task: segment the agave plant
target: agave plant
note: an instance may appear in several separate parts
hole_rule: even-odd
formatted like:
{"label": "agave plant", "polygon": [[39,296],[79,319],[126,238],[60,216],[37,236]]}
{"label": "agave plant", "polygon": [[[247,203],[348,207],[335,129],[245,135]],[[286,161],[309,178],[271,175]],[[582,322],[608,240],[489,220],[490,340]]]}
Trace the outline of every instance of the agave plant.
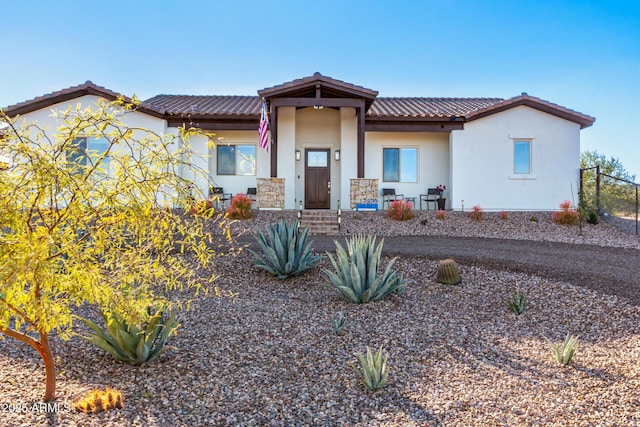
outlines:
{"label": "agave plant", "polygon": [[102,314],[107,328],[104,330],[88,319],[80,318],[93,332],[88,336],[83,336],[84,339],[103,349],[117,359],[128,364],[137,365],[152,361],[173,347],[165,345],[169,335],[179,327],[174,314],[166,320],[164,310],[160,309],[143,325],[128,324],[123,317],[114,311]]}
{"label": "agave plant", "polygon": [[571,335],[567,334],[567,335],[563,343],[553,343],[548,340],[551,346],[552,352],[557,362],[562,365],[566,366],[570,364],[579,346],[578,337]]}
{"label": "agave plant", "polygon": [[387,383],[388,375],[388,367],[387,365],[388,353],[382,354],[383,350],[382,346],[374,353],[368,346],[366,355],[358,353],[356,355],[362,366],[362,370],[357,372],[364,384],[369,390],[374,391],[383,387]]}
{"label": "agave plant", "polygon": [[511,296],[508,302],[508,306],[510,310],[519,315],[523,313],[526,309],[526,296],[524,292],[520,291],[515,291]]}
{"label": "agave plant", "polygon": [[346,321],[346,319],[341,312],[337,316],[331,319],[331,322],[333,330],[336,335],[342,335]]}
{"label": "agave plant", "polygon": [[391,293],[401,293],[404,289],[403,277],[392,269],[396,259],[391,260],[382,274],[379,273],[380,258],[384,239],[375,247],[376,237],[355,236],[347,241],[348,253],[336,240],[336,258],[327,253],[335,271],[324,270],[336,291],[345,299],[352,302],[361,303],[378,300]]}
{"label": "agave plant", "polygon": [[280,279],[302,274],[316,266],[322,257],[311,253],[311,242],[307,243],[308,228],[299,229],[299,224],[297,220],[292,224],[282,219],[278,222],[267,226],[266,232],[259,232],[256,238],[264,254],[259,254],[254,251],[249,250],[254,256],[253,264],[258,267],[267,271]]}

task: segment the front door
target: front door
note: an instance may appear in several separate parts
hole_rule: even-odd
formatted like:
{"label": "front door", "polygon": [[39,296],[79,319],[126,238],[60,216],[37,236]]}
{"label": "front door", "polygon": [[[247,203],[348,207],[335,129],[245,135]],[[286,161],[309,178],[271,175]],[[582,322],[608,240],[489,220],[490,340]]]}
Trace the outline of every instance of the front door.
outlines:
{"label": "front door", "polygon": [[330,192],[331,188],[330,177],[330,149],[307,149],[305,153],[305,209],[330,209]]}

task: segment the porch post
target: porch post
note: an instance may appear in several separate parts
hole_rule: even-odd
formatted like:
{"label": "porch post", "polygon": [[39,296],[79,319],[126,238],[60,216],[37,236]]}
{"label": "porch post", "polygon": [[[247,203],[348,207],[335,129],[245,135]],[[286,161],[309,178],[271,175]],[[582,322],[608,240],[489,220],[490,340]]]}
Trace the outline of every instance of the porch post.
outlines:
{"label": "porch post", "polygon": [[271,128],[270,133],[271,138],[270,151],[270,176],[274,178],[278,176],[277,171],[277,165],[278,161],[277,156],[278,149],[277,138],[277,108],[272,101],[270,104],[270,124]]}
{"label": "porch post", "polygon": [[357,108],[358,121],[357,130],[357,178],[365,178],[365,113],[365,104],[364,100],[361,100],[360,104]]}

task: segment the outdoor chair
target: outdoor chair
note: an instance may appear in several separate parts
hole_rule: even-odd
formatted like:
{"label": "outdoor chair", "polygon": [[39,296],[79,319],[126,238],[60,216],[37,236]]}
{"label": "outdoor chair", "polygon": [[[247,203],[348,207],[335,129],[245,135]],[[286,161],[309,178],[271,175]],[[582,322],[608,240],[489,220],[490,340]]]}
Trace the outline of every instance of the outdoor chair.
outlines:
{"label": "outdoor chair", "polygon": [[232,193],[224,193],[223,187],[216,187],[210,186],[209,191],[209,198],[216,203],[216,208],[220,208],[220,204],[223,208],[226,207],[226,202],[230,201],[232,197]]}
{"label": "outdoor chair", "polygon": [[403,194],[396,194],[396,193],[395,189],[391,188],[383,188],[382,190],[383,202],[383,209],[385,208],[384,206],[386,202],[387,204],[387,208],[390,201],[391,202],[397,200],[401,200],[405,199]]}
{"label": "outdoor chair", "polygon": [[254,201],[258,200],[257,199],[257,188],[255,187],[248,187],[246,195]]}
{"label": "outdoor chair", "polygon": [[438,200],[440,196],[436,188],[430,188],[427,190],[427,194],[421,194],[420,197],[420,210],[422,210],[422,202],[424,201],[426,202],[427,210],[429,210],[429,203],[433,203],[434,205],[434,210],[437,210],[437,200]]}

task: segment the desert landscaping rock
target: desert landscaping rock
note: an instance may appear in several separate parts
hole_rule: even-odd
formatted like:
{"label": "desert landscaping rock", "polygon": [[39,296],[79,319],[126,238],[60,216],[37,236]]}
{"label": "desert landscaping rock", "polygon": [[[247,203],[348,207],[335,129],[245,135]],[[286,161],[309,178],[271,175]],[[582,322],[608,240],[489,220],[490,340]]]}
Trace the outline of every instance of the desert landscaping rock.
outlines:
{"label": "desert landscaping rock", "polygon": [[[169,343],[179,348],[140,368],[123,364],[77,337],[66,342],[53,338],[58,365],[58,402],[69,403],[93,388],[113,387],[123,392],[125,409],[90,415],[63,410],[49,415],[38,411],[0,412],[1,426],[59,425],[64,426],[268,426],[311,425],[330,426],[640,425],[640,308],[635,301],[613,287],[584,286],[579,274],[535,274],[540,259],[526,248],[550,246],[555,254],[588,248],[604,248],[593,257],[624,253],[640,258],[640,240],[605,223],[584,228],[581,237],[576,228],[552,224],[549,213],[535,213],[537,222],[530,221],[531,213],[514,213],[506,221],[491,213],[477,224],[460,213],[450,213],[440,223],[433,212],[421,212],[409,223],[390,222],[384,215],[346,212],[342,228],[343,235],[366,233],[387,236],[388,246],[406,247],[396,265],[408,283],[405,293],[364,305],[347,303],[328,287],[323,269],[331,266],[326,259],[309,274],[281,281],[253,267],[247,250],[226,250],[209,272],[218,275],[215,285],[223,295],[197,298],[190,311],[180,313],[181,330]],[[0,341],[0,404],[29,407],[40,401],[44,388],[44,370],[37,353],[20,343],[7,339]],[[454,287],[434,282],[439,254],[412,243],[421,237],[427,243],[431,235],[445,242],[448,236],[456,237],[455,251],[479,241],[506,242],[507,250],[482,253],[459,260],[462,283]],[[382,345],[389,353],[390,376],[387,386],[374,394],[366,391],[355,375],[356,353]],[[563,368],[553,360],[547,339],[558,343],[569,333],[580,336],[580,346],[573,364]],[[261,212],[253,219],[231,225],[241,244],[247,244],[253,231],[280,217],[296,217],[294,212]],[[508,310],[506,301],[516,289],[527,293],[528,310],[518,316]],[[348,320],[342,337],[331,331],[331,318],[340,313]],[[625,276],[623,264],[602,263],[610,277]],[[514,259],[505,255],[518,249],[522,267],[508,268]],[[319,246],[330,246],[333,238],[313,238]],[[87,307],[80,309],[83,315],[96,315]],[[394,253],[384,255],[385,265]],[[638,277],[629,287],[638,288]],[[627,268],[638,270],[638,263]]]}

